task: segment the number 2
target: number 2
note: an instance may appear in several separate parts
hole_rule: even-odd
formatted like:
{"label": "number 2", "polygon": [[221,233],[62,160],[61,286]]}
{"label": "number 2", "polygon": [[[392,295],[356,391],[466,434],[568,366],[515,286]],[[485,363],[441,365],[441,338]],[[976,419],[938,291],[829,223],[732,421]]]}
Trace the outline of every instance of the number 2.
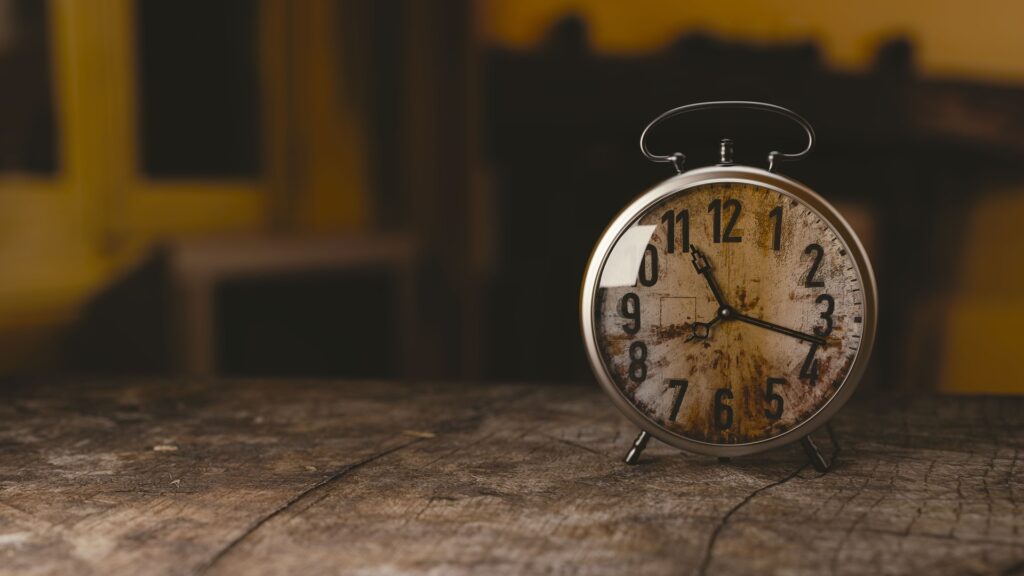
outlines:
{"label": "number 2", "polygon": [[806,277],[804,285],[809,288],[824,287],[824,282],[816,279],[817,273],[822,261],[824,254],[824,249],[818,243],[813,243],[805,247],[804,254],[814,254],[814,258]]}

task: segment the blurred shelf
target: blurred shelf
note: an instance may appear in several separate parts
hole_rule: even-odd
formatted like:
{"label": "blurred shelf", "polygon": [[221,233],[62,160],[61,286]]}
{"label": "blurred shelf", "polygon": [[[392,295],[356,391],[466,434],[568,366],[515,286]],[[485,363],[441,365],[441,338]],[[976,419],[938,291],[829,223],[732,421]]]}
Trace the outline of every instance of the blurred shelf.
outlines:
{"label": "blurred shelf", "polygon": [[[242,279],[285,278],[291,275],[314,272],[363,270],[371,268],[389,271],[395,287],[379,297],[389,299],[380,305],[391,313],[380,315],[380,321],[390,323],[382,329],[392,336],[384,335],[382,345],[398,348],[392,355],[401,366],[391,373],[406,374],[415,361],[416,312],[414,306],[416,295],[416,251],[414,242],[407,236],[358,235],[341,237],[320,237],[264,236],[178,241],[167,245],[178,326],[175,331],[181,371],[191,374],[206,375],[218,372],[221,338],[217,306],[223,303],[223,291],[218,298],[218,290],[226,282]],[[269,301],[267,307],[286,306],[293,303],[285,301]]]}

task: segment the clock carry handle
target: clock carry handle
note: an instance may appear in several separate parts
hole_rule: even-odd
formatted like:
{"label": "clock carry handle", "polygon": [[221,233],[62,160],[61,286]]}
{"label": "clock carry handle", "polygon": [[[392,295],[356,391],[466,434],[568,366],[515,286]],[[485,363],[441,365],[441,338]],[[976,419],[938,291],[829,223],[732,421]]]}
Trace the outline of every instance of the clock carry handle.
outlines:
{"label": "clock carry handle", "polygon": [[[649,131],[655,126],[664,121],[676,116],[691,112],[714,109],[744,109],[765,111],[781,115],[799,124],[804,131],[808,139],[807,145],[802,151],[795,153],[784,153],[777,151],[773,151],[768,154],[768,171],[772,171],[777,161],[793,161],[801,159],[811,151],[814,145],[815,137],[814,129],[805,118],[786,108],[768,103],[752,101],[711,101],[685,105],[670,110],[660,115],[648,124],[643,131],[640,138],[640,148],[645,157],[654,162],[671,162],[678,173],[683,173],[686,156],[680,152],[664,155],[653,154],[647,147],[646,138]],[[723,157],[725,144],[723,140]]]}

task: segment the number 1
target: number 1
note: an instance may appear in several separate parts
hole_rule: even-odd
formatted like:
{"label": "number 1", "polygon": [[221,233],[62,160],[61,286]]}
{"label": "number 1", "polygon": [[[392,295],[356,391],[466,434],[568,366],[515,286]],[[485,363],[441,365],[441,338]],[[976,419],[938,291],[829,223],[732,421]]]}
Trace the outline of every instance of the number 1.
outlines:
{"label": "number 1", "polygon": [[779,206],[770,211],[769,215],[774,221],[773,244],[773,250],[777,251],[780,250],[781,244],[782,221],[783,207]]}

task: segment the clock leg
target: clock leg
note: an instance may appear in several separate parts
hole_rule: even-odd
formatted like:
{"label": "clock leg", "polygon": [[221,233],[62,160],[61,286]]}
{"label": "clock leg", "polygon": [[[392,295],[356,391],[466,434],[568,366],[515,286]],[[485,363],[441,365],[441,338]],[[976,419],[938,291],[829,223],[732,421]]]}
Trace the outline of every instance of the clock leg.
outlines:
{"label": "clock leg", "polygon": [[801,439],[801,443],[813,467],[819,472],[824,473],[829,471],[833,466],[839,453],[840,449],[836,436],[830,424],[826,424],[825,428],[828,434],[833,447],[832,455],[827,460],[822,454],[809,434]]}
{"label": "clock leg", "polygon": [[632,447],[627,454],[624,460],[626,464],[633,465],[637,464],[638,461],[641,454],[646,447],[650,438],[650,434],[646,431],[641,431],[633,443]]}

